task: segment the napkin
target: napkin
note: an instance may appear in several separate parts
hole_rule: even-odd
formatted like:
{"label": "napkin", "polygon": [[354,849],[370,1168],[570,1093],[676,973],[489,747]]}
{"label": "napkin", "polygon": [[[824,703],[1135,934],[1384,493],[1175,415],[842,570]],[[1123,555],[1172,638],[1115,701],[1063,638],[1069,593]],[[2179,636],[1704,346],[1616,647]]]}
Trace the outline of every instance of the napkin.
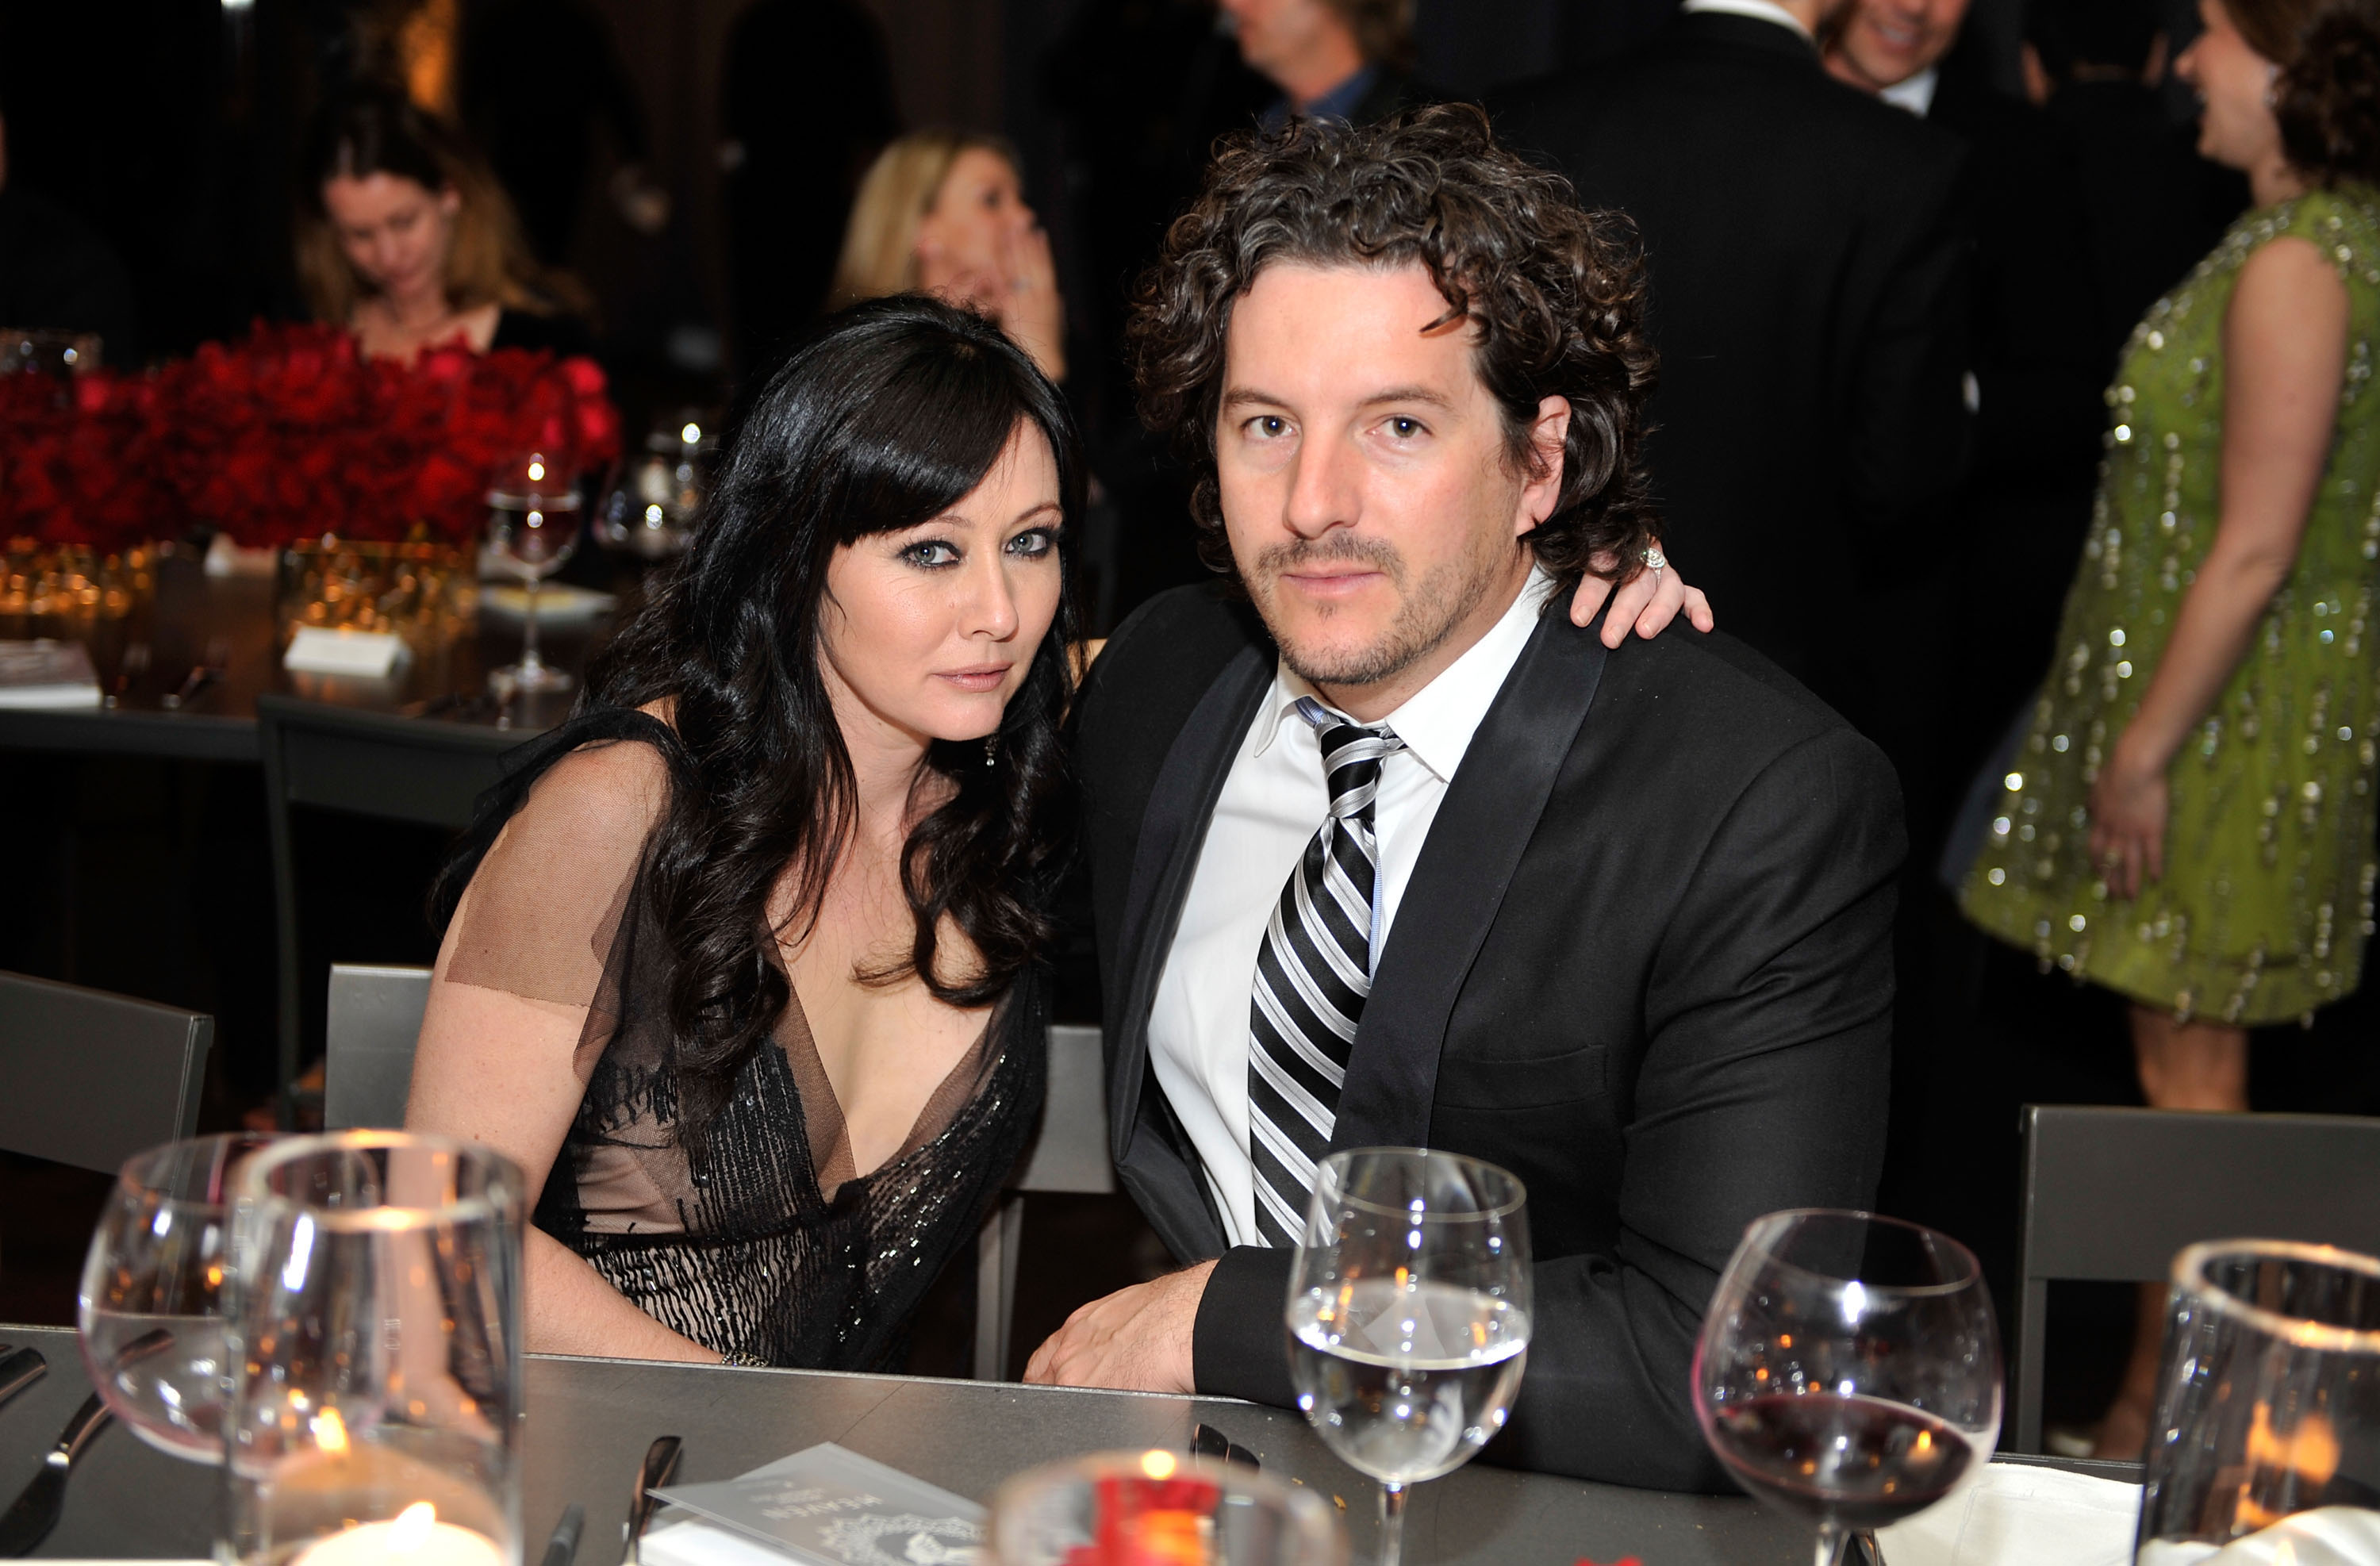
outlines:
{"label": "napkin", "polygon": [[2380,1511],[2333,1505],[2296,1514],[2223,1547],[2193,1542],[2153,1541],[2141,1551],[2140,1566],[2380,1566]]}
{"label": "napkin", "polygon": [[2141,1504],[2140,1486],[2043,1467],[1997,1463],[1985,1465],[1982,1478],[1937,1506],[1876,1534],[1887,1566],[2130,1566]]}

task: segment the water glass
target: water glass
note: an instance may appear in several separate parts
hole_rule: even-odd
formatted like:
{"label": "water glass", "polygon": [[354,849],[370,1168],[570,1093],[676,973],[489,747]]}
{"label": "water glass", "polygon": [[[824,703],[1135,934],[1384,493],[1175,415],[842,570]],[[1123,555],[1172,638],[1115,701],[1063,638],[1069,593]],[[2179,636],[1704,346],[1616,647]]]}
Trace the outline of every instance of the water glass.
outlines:
{"label": "water glass", "polygon": [[991,1561],[1004,1566],[1346,1566],[1346,1537],[1330,1506],[1311,1489],[1289,1487],[1245,1465],[1179,1457],[1166,1451],[1099,1454],[1031,1470],[1006,1482],[993,1499],[989,1525]]}
{"label": "water glass", "polygon": [[[2380,1259],[2318,1244],[2248,1240],[2204,1243],[2185,1249],[2175,1258],[2137,1548],[2142,1566],[2171,1566],[2205,1558],[2230,1541],[2274,1527],[2276,1559],[2292,1526],[2362,1534],[2368,1547],[2380,1543]],[[2321,1558],[2302,1538],[2289,1549],[2300,1560]],[[2346,1508],[2317,1522],[2302,1515]]]}
{"label": "water glass", "polygon": [[525,596],[522,652],[518,662],[492,672],[491,681],[505,691],[539,692],[568,689],[574,682],[568,671],[545,663],[540,653],[537,622],[538,593],[542,580],[562,567],[577,552],[582,503],[577,469],[565,455],[535,450],[507,457],[492,472],[486,499],[490,508],[489,542],[504,568],[522,581]]}
{"label": "water glass", "polygon": [[415,1566],[502,1566],[520,1560],[522,1175],[511,1161],[480,1145],[397,1132],[354,1132],[291,1139],[252,1159],[244,1175],[235,1254],[243,1284],[228,1345],[234,1371],[226,1431],[226,1524],[217,1560],[249,1566],[365,1566],[401,1553]]}
{"label": "water glass", "polygon": [[1967,1247],[1929,1229],[1862,1212],[1804,1209],[1768,1214],[1751,1224],[1722,1275],[1706,1312],[1692,1367],[1692,1403],[1706,1441],[1737,1482],[1765,1503],[1801,1516],[1815,1527],[1816,1566],[1832,1566],[1851,1533],[1873,1530],[1925,1511],[1981,1473],[1994,1450],[2003,1413],[2001,1359],[1996,1322],[1982,1269]]}
{"label": "water glass", "polygon": [[1405,1490],[1463,1464],[1502,1427],[1523,1377],[1531,1326],[1532,1276],[1524,1188],[1515,1175],[1482,1160],[1421,1148],[1366,1148],[1334,1153],[1320,1162],[1294,1261],[1286,1310],[1293,1378],[1301,1409],[1335,1454],[1381,1483],[1381,1564],[1399,1566]]}
{"label": "water glass", "polygon": [[173,1142],[138,1154],[123,1166],[95,1229],[83,1272],[78,1307],[80,1350],[90,1379],[114,1414],[144,1442],[173,1456],[205,1463],[221,1463],[226,1365],[224,1338],[230,1297],[232,1204],[241,1164],[277,1138],[270,1134],[239,1133]]}

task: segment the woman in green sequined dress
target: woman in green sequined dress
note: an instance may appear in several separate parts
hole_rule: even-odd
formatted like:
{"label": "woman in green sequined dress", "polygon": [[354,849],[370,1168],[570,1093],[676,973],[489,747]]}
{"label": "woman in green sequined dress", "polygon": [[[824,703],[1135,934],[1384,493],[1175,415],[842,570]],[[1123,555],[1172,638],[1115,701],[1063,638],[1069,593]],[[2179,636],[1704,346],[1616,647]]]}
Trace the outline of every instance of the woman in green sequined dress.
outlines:
{"label": "woman in green sequined dress", "polygon": [[2301,1017],[2354,989],[2374,914],[2374,732],[2380,722],[2372,590],[2380,573],[2380,395],[2371,384],[2380,307],[2380,18],[2370,0],[2204,0],[2207,30],[2179,64],[2205,103],[2200,150],[2249,174],[2257,207],[2141,322],[2112,388],[2106,459],[2091,538],[2066,606],[2058,652],[1961,899],[1983,929],[2131,1000],[2134,1052],[2148,1101],[2168,1108],[2246,1109],[2246,1027]]}

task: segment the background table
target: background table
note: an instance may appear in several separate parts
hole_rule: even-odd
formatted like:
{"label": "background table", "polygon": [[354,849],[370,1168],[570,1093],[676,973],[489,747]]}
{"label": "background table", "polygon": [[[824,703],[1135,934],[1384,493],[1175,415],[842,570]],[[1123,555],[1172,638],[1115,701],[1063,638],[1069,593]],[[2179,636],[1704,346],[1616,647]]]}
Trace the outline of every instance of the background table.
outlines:
{"label": "background table", "polygon": [[[564,1507],[575,1500],[588,1508],[579,1566],[614,1566],[633,1475],[650,1439],[665,1433],[684,1438],[680,1481],[725,1479],[795,1451],[829,1439],[983,1501],[1012,1473],[1043,1463],[1101,1449],[1186,1448],[1194,1424],[1204,1421],[1257,1453],[1264,1468],[1344,1501],[1359,1561],[1372,1550],[1376,1509],[1372,1483],[1336,1461],[1297,1414],[1229,1401],[1032,1388],[1011,1384],[539,1357],[529,1359],[524,1526],[527,1558],[533,1562]],[[1652,1566],[1807,1566],[1809,1536],[1797,1524],[1735,1497],[1678,1497],[1473,1465],[1416,1488],[1408,1506],[1406,1557],[1415,1566],[1470,1561],[1561,1566],[1634,1556]],[[79,1558],[196,1558],[210,1552],[219,1472],[163,1456],[120,1427],[100,1434],[79,1463],[62,1520],[38,1554]],[[0,1506],[27,1482],[89,1387],[71,1331],[0,1326],[0,1341],[37,1346],[50,1361],[48,1376],[0,1412]]]}
{"label": "background table", "polygon": [[[154,601],[124,620],[97,622],[66,634],[46,621],[1,630],[7,636],[71,634],[89,647],[103,689],[113,691],[127,646],[137,640],[150,647],[149,669],[128,683],[116,708],[57,710],[0,710],[0,748],[254,763],[258,759],[254,700],[260,693],[277,692],[376,710],[423,713],[439,720],[494,722],[496,711],[455,710],[455,698],[476,697],[484,687],[486,672],[517,657],[522,622],[482,605],[476,630],[407,662],[387,679],[342,678],[289,673],[279,665],[274,613],[275,579],[259,576],[207,577],[199,554],[186,549],[158,558]],[[548,662],[577,671],[614,626],[613,615],[540,618],[540,643]],[[526,735],[559,721],[569,710],[570,692],[516,699],[504,716]],[[224,674],[179,710],[162,705],[217,640],[227,651]]]}

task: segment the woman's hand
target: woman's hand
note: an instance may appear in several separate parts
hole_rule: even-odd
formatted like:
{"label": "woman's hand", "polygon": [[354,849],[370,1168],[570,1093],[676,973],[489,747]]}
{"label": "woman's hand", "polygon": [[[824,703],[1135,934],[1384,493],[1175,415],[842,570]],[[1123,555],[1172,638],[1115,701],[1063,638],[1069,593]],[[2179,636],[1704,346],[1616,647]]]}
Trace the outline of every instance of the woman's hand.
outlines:
{"label": "woman's hand", "polygon": [[1007,335],[1030,353],[1042,370],[1052,382],[1062,382],[1065,375],[1064,341],[1065,321],[1063,301],[1058,287],[1052,252],[1047,233],[1037,225],[1011,229],[1003,237],[1000,257],[1004,284],[997,315]]}
{"label": "woman's hand", "polygon": [[2149,765],[2129,735],[2119,741],[2092,786],[2088,850],[2111,895],[2127,900],[2137,896],[2146,881],[2163,879],[2163,845],[2168,812],[2168,787],[2163,765]]}
{"label": "woman's hand", "polygon": [[1715,628],[1715,618],[1705,593],[1686,584],[1673,565],[1647,569],[1616,590],[1606,574],[1617,570],[1617,560],[1608,552],[1596,554],[1574,593],[1571,608],[1572,623],[1584,628],[1609,598],[1612,604],[1600,637],[1608,648],[1617,649],[1633,626],[1637,635],[1649,639],[1660,633],[1682,610],[1694,628],[1707,633]]}

